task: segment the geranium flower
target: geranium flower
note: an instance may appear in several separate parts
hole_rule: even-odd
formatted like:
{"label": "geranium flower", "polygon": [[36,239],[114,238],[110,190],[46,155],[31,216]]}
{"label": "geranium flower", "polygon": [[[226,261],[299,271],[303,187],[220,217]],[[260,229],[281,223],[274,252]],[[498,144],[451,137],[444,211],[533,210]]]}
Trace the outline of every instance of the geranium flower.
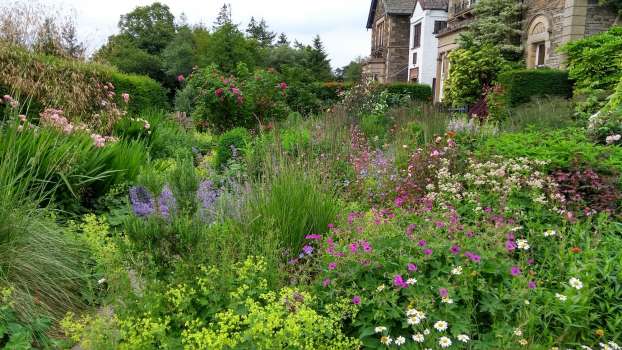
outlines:
{"label": "geranium flower", "polygon": [[361,301],[361,297],[357,295],[352,298],[352,303],[356,305],[360,305]]}
{"label": "geranium flower", "polygon": [[528,288],[531,289],[535,289],[536,287],[537,286],[535,281],[532,280],[528,282]]}
{"label": "geranium flower", "polygon": [[521,274],[522,273],[519,267],[517,266],[512,266],[510,270],[510,274],[515,277]]}
{"label": "geranium flower", "polygon": [[433,252],[432,249],[426,248],[423,252],[424,254],[430,256],[428,255],[432,255]]}
{"label": "geranium flower", "polygon": [[408,271],[415,272],[413,271],[417,271],[417,265],[413,263],[409,263],[407,266]]}
{"label": "geranium flower", "polygon": [[439,294],[441,298],[447,298],[448,296],[448,290],[445,288],[439,288]]}
{"label": "geranium flower", "polygon": [[302,248],[302,249],[304,253],[304,254],[309,255],[311,255],[314,249],[312,246],[306,245]]}
{"label": "geranium flower", "polygon": [[428,243],[424,240],[420,240],[418,243],[419,246],[422,247],[426,246],[427,244]]}
{"label": "geranium flower", "polygon": [[452,245],[451,249],[450,247],[450,252],[455,255],[459,254],[461,249],[460,247],[456,245]]}
{"label": "geranium flower", "polygon": [[328,269],[331,270],[335,270],[337,265],[336,262],[332,262],[328,264]]}
{"label": "geranium flower", "polygon": [[328,278],[325,278],[323,281],[323,287],[325,288],[329,286],[331,282],[332,281]]}
{"label": "geranium flower", "polygon": [[396,275],[393,280],[393,284],[397,287],[403,288],[407,288],[408,285],[405,282],[402,276],[400,275]]}

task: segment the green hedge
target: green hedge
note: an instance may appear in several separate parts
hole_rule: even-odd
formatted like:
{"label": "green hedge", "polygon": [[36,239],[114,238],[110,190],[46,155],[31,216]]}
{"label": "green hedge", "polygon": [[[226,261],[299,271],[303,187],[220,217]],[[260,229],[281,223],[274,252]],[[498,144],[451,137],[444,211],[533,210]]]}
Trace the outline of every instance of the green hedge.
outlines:
{"label": "green hedge", "polygon": [[33,53],[16,46],[5,44],[0,45],[0,90],[17,96],[22,100],[31,100],[29,114],[36,115],[44,107],[62,108],[68,115],[79,117],[93,115],[101,109],[101,89],[96,86],[101,83],[114,83],[117,96],[117,103],[121,104],[121,93],[129,93],[131,97],[128,111],[133,114],[137,114],[149,109],[164,109],[168,107],[168,101],[166,92],[159,83],[145,76],[132,75],[121,73],[112,67],[95,63],[90,63]]}
{"label": "green hedge", "polygon": [[336,82],[325,82],[321,83],[316,83],[314,86],[314,93],[319,100],[328,105],[336,103],[340,100],[340,93],[348,90],[352,88],[353,84],[352,83]]}
{"label": "green hedge", "polygon": [[498,82],[504,88],[504,92],[509,106],[516,106],[523,103],[529,102],[533,97],[544,96],[560,96],[568,98],[572,97],[572,89],[573,85],[568,76],[568,72],[559,70],[549,69],[523,69],[519,70],[514,70],[501,73],[498,77]]}
{"label": "green hedge", "polygon": [[432,101],[432,89],[429,85],[410,83],[392,83],[384,85],[384,87],[388,92],[392,93],[401,94],[405,94],[410,96],[412,100],[425,101]]}

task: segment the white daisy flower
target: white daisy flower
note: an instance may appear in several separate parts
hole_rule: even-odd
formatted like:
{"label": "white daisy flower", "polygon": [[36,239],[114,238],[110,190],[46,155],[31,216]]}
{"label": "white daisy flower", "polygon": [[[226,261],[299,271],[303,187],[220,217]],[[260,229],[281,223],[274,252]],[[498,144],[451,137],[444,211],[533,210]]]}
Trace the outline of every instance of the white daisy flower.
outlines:
{"label": "white daisy flower", "polygon": [[555,293],[555,297],[559,300],[563,302],[567,300],[567,296],[564,295],[559,293]]}
{"label": "white daisy flower", "polygon": [[441,302],[442,301],[444,303],[449,304],[453,304],[454,300],[453,302],[453,299],[449,298],[442,298]]}
{"label": "white daisy flower", "polygon": [[100,284],[100,285],[106,282],[107,280],[104,278],[102,278],[98,280],[98,284]]}
{"label": "white daisy flower", "polygon": [[441,332],[446,330],[448,327],[448,323],[444,321],[438,321],[434,324],[434,328],[438,331]]}
{"label": "white daisy flower", "polygon": [[429,335],[430,334],[430,330],[429,329],[425,329],[423,332],[424,335]]}
{"label": "white daisy flower", "polygon": [[522,336],[523,334],[522,330],[520,328],[516,328],[514,331],[514,335],[517,336]]}
{"label": "white daisy flower", "polygon": [[383,326],[378,326],[376,327],[375,328],[375,333],[381,333],[387,330],[387,328]]}
{"label": "white daisy flower", "polygon": [[395,339],[395,343],[398,347],[399,346],[403,345],[406,341],[406,339],[402,336],[400,336]]}
{"label": "white daisy flower", "polygon": [[413,285],[417,283],[417,280],[414,278],[409,278],[408,280],[407,278],[406,284],[409,285]]}
{"label": "white daisy flower", "polygon": [[393,343],[393,339],[389,336],[382,336],[380,340],[382,344],[387,345],[389,345]]}
{"label": "white daisy flower", "polygon": [[462,342],[467,343],[470,339],[470,337],[464,334],[461,334],[457,336],[457,339]]}
{"label": "white daisy flower", "polygon": [[451,272],[454,275],[461,275],[462,273],[462,266],[456,266],[458,267],[453,268]]}
{"label": "white daisy flower", "polygon": [[583,288],[583,284],[579,279],[572,277],[569,281],[570,286],[578,290],[582,289]]}
{"label": "white daisy flower", "polygon": [[415,316],[408,318],[407,323],[410,325],[416,325],[421,323],[421,319],[419,317]]}
{"label": "white daisy flower", "polygon": [[421,343],[425,341],[425,338],[423,334],[419,333],[412,335],[413,342],[414,341],[418,343]]}
{"label": "white daisy flower", "polygon": [[449,338],[445,336],[439,338],[439,344],[442,348],[446,348],[452,345],[450,338]]}

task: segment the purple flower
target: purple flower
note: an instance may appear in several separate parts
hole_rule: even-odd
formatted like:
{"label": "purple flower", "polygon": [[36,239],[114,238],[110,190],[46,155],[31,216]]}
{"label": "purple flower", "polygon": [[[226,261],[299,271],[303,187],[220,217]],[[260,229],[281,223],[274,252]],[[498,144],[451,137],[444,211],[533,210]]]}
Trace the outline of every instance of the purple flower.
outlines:
{"label": "purple flower", "polygon": [[357,295],[352,298],[352,303],[356,305],[360,305],[361,301],[361,297]]}
{"label": "purple flower", "polygon": [[311,255],[314,249],[313,247],[309,245],[305,245],[302,249],[304,253],[304,254],[309,255]]}
{"label": "purple flower", "polygon": [[160,215],[164,218],[167,219],[170,217],[171,213],[176,211],[177,206],[176,204],[176,200],[168,184],[164,186],[164,187],[158,199],[158,207]]}
{"label": "purple flower", "polygon": [[450,247],[450,252],[455,255],[459,254],[461,250],[461,248],[460,247],[456,245],[452,245],[451,249]]}
{"label": "purple flower", "polygon": [[536,287],[536,282],[532,280],[528,282],[528,288],[531,289],[535,289]]}
{"label": "purple flower", "polygon": [[471,260],[476,263],[482,262],[481,261],[481,257],[479,255],[474,254],[473,256],[472,254]]}
{"label": "purple flower", "polygon": [[445,288],[439,288],[439,293],[440,297],[444,299],[448,297],[448,290]]}
{"label": "purple flower", "polygon": [[218,198],[220,194],[218,189],[214,188],[212,181],[202,181],[199,185],[197,192],[197,197],[203,209],[207,210],[212,208],[214,204]]}
{"label": "purple flower", "polygon": [[420,240],[418,243],[419,246],[422,247],[426,246],[427,244],[428,243],[424,240]]}
{"label": "purple flower", "polygon": [[361,244],[363,248],[364,251],[366,252],[370,252],[372,251],[372,247],[367,241],[363,241]]}
{"label": "purple flower", "polygon": [[466,231],[466,235],[468,238],[472,238],[474,236],[474,232],[472,231],[468,231],[467,233]]}
{"label": "purple flower", "polygon": [[430,255],[433,253],[432,249],[427,248],[423,250],[423,252],[424,254],[429,256]]}
{"label": "purple flower", "polygon": [[352,253],[356,253],[358,249],[358,244],[356,243],[351,243],[349,246],[349,248]]}
{"label": "purple flower", "polygon": [[405,288],[408,286],[401,275],[396,275],[395,277],[394,275],[393,283],[396,287]]}
{"label": "purple flower", "polygon": [[440,221],[438,221],[435,224],[437,229],[438,228],[443,228],[445,227],[445,223]]}
{"label": "purple flower", "polygon": [[325,278],[322,283],[324,288],[328,287],[330,285],[331,281],[329,278]]}
{"label": "purple flower", "polygon": [[511,233],[509,233],[506,235],[507,239],[511,241],[515,240],[515,236],[514,234],[510,232]]}
{"label": "purple flower", "polygon": [[155,212],[155,202],[151,194],[145,187],[141,186],[132,187],[129,191],[130,199],[134,213],[140,217],[145,217],[151,215]]}
{"label": "purple flower", "polygon": [[533,265],[535,262],[536,261],[532,258],[530,258],[529,260],[528,258],[527,264],[529,265]]}
{"label": "purple flower", "polygon": [[328,264],[328,269],[331,270],[335,270],[337,266],[336,262],[332,262]]}
{"label": "purple flower", "polygon": [[518,266],[512,266],[510,270],[510,274],[515,277],[521,274],[522,273],[521,270]]}
{"label": "purple flower", "polygon": [[407,227],[406,231],[406,235],[410,238],[412,238],[414,230],[416,227],[416,225],[415,224],[411,224]]}
{"label": "purple flower", "polygon": [[417,265],[412,263],[409,263],[407,266],[408,271],[415,272],[413,271],[417,271]]}
{"label": "purple flower", "polygon": [[514,251],[517,247],[516,243],[514,241],[510,240],[507,240],[505,244],[505,248],[509,251]]}

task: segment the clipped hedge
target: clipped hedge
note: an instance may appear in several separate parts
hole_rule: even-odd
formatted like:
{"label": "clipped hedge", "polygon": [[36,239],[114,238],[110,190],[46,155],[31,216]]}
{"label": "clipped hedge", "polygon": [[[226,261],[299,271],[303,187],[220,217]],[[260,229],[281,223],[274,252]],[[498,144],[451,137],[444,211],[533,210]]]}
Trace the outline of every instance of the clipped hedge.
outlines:
{"label": "clipped hedge", "polygon": [[352,88],[353,84],[352,83],[336,82],[324,82],[322,83],[316,83],[313,90],[317,98],[324,103],[329,105],[338,102],[340,99],[340,94]]}
{"label": "clipped hedge", "polygon": [[130,93],[131,99],[128,108],[129,113],[136,114],[149,109],[162,109],[167,108],[168,102],[166,92],[159,83],[147,77],[120,73],[112,67],[94,63],[89,63],[44,55],[30,52],[20,47],[0,43],[0,90],[10,93],[22,100],[30,100],[29,114],[36,115],[45,107],[59,108],[64,110],[67,115],[78,117],[90,116],[97,113],[101,110],[102,90],[101,83],[114,83],[117,96],[117,103],[121,105],[121,93]]}
{"label": "clipped hedge", "polygon": [[409,95],[412,100],[423,101],[432,101],[432,90],[431,86],[422,84],[410,83],[392,83],[390,84],[385,84],[384,87],[385,90],[391,93]]}
{"label": "clipped hedge", "polygon": [[572,95],[573,84],[566,71],[550,69],[521,69],[519,70],[513,70],[501,73],[498,77],[498,82],[503,88],[506,99],[509,106],[516,106],[530,101],[533,97],[550,96],[561,96],[569,99]]}

